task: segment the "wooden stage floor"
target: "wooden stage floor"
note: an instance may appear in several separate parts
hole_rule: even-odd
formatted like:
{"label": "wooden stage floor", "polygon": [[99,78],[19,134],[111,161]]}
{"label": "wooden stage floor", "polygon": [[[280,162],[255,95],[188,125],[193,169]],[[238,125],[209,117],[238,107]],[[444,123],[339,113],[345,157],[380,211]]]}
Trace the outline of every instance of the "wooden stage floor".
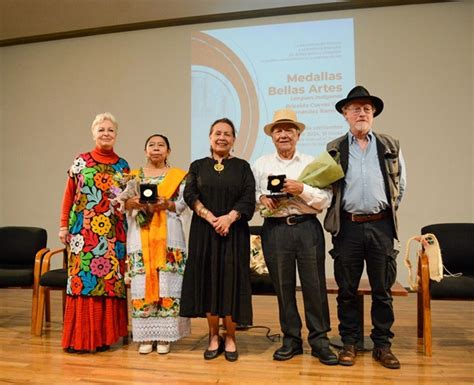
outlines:
{"label": "wooden stage floor", "polygon": [[[1,289],[0,297],[0,384],[152,384],[269,384],[358,384],[362,383],[383,384],[474,384],[474,302],[432,301],[433,325],[433,357],[426,357],[417,349],[416,328],[416,294],[395,298],[396,321],[393,329],[396,334],[392,349],[403,365],[400,370],[385,369],[372,360],[370,352],[360,354],[354,367],[326,366],[311,356],[309,346],[305,343],[304,354],[284,363],[272,360],[273,351],[280,346],[278,342],[273,343],[266,338],[263,329],[239,331],[237,337],[240,359],[234,363],[227,362],[223,356],[211,361],[206,361],[201,357],[207,341],[207,328],[205,319],[192,320],[192,335],[173,345],[169,355],[159,355],[155,352],[144,356],[138,354],[136,343],[114,345],[109,352],[78,355],[64,353],[60,346],[62,325],[61,318],[60,292],[52,292],[52,323],[47,323],[42,337],[30,336],[30,318],[31,290]],[[253,296],[254,324],[269,326],[273,333],[279,332],[276,297]],[[330,301],[332,331],[329,336],[337,334],[336,304],[334,295],[329,295]],[[365,312],[366,322],[370,321],[369,298],[367,298]],[[370,325],[366,325],[365,332],[370,332]],[[300,314],[303,308],[299,297]]]}

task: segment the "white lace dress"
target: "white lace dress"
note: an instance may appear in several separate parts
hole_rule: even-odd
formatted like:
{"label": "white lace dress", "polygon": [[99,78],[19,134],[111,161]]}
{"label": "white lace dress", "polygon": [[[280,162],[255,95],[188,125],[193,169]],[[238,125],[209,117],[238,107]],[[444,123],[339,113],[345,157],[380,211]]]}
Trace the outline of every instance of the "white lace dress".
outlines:
{"label": "white lace dress", "polygon": [[[182,280],[187,257],[185,240],[181,215],[187,211],[187,206],[183,199],[184,181],[179,188],[178,194],[170,199],[176,204],[176,212],[167,211],[167,259],[166,266],[159,271],[159,289],[160,297],[158,302],[145,303],[145,267],[143,261],[140,231],[140,227],[136,220],[136,211],[127,214],[128,229],[127,236],[127,249],[129,261],[129,272],[131,279],[132,325],[133,340],[137,342],[154,341],[162,341],[171,342],[176,341],[190,334],[190,320],[179,316],[181,295]],[[160,183],[164,177],[144,178],[143,183]]]}

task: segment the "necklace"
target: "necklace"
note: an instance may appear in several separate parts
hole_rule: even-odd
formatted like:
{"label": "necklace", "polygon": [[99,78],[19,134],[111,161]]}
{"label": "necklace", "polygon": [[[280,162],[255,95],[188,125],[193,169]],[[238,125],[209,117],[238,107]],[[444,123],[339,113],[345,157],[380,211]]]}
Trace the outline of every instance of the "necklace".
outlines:
{"label": "necklace", "polygon": [[222,163],[223,160],[228,159],[230,155],[228,154],[227,156],[223,157],[220,161],[215,159],[213,156],[213,158],[216,162],[213,167],[215,171],[219,173],[219,174],[223,171],[225,167]]}
{"label": "necklace", "polygon": [[214,170],[219,173],[223,171],[225,167],[224,166],[222,163],[216,162],[214,165]]}
{"label": "necklace", "polygon": [[[169,168],[168,166],[164,166],[164,168],[163,169],[159,168],[161,169],[150,167],[145,167],[145,169],[150,170],[156,171],[155,170],[159,171],[158,175],[153,175],[149,175],[149,177],[155,178],[163,176],[167,171]],[[151,173],[153,174],[153,172]]]}

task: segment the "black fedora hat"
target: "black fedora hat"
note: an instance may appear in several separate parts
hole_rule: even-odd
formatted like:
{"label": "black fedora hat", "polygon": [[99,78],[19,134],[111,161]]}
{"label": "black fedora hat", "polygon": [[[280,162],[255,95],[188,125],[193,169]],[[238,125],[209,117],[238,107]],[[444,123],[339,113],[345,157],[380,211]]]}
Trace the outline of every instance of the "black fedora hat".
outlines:
{"label": "black fedora hat", "polygon": [[378,116],[382,112],[384,105],[383,101],[379,98],[375,96],[370,95],[367,89],[362,86],[356,86],[350,91],[345,99],[343,99],[336,103],[335,107],[338,112],[342,114],[343,112],[343,107],[348,103],[354,100],[361,99],[369,99],[373,104],[375,108],[374,117]]}

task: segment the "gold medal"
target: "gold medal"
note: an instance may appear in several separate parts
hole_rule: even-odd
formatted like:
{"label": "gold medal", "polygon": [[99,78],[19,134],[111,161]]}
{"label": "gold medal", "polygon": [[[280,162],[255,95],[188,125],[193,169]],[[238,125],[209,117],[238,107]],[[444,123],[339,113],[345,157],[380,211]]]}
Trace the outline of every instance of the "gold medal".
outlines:
{"label": "gold medal", "polygon": [[271,185],[274,186],[276,186],[280,184],[280,180],[278,179],[272,179],[271,181]]}
{"label": "gold medal", "polygon": [[218,163],[218,161],[214,166],[214,170],[219,173],[224,170],[224,165],[222,163]]}

